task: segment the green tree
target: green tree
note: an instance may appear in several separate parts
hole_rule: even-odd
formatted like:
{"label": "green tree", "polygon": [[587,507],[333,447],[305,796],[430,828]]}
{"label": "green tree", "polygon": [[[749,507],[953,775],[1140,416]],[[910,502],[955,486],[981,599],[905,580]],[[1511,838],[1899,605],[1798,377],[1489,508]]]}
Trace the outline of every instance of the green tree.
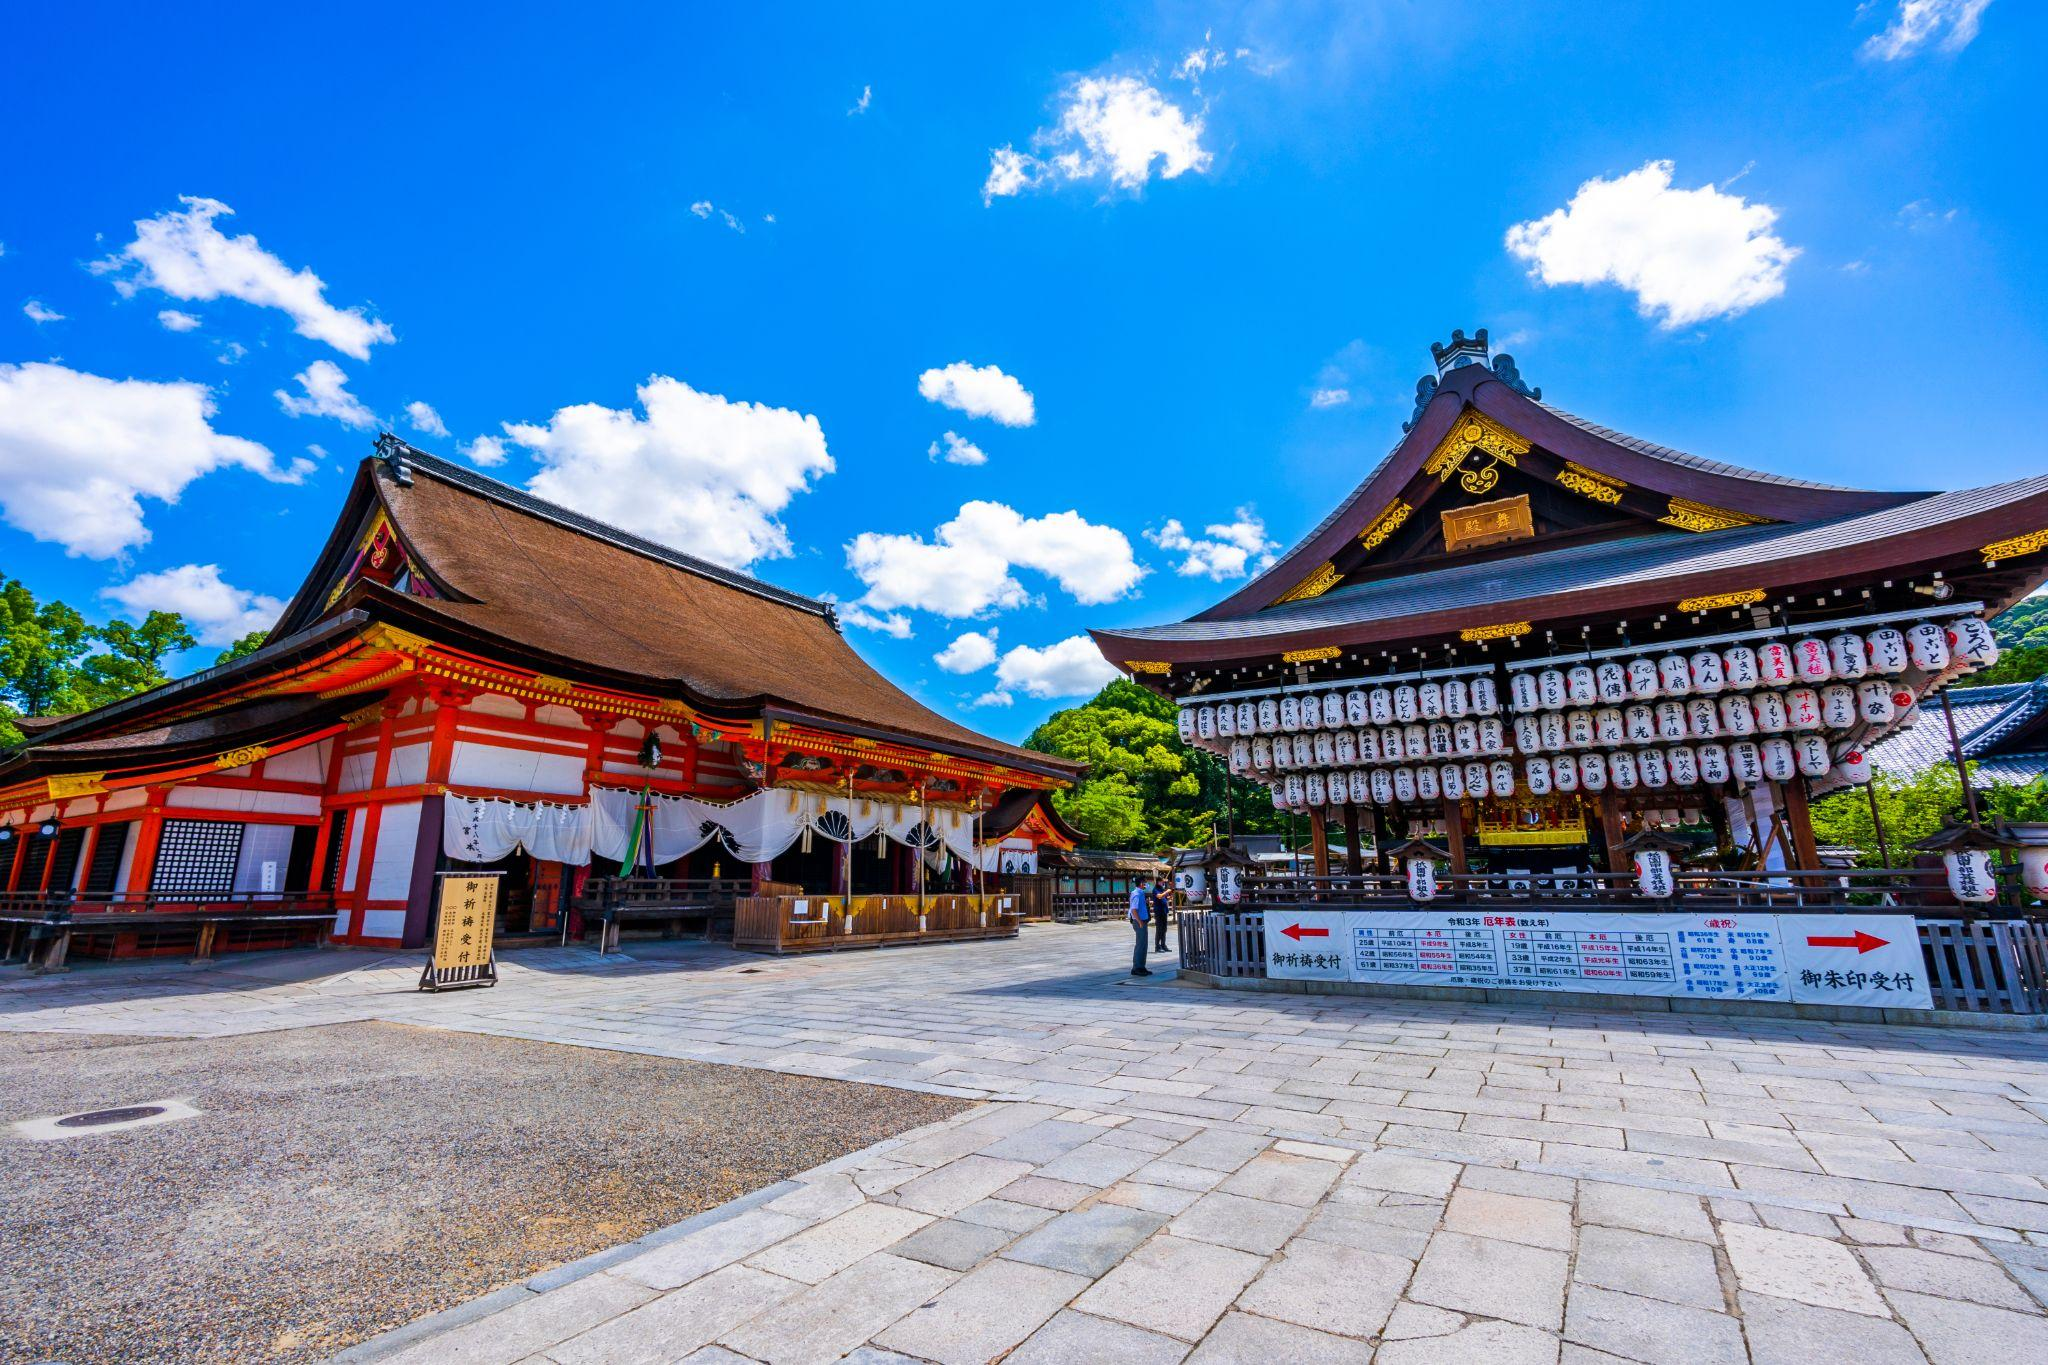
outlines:
{"label": "green tree", "polygon": [[1055,807],[1086,836],[1088,847],[1160,849],[1203,844],[1227,827],[1239,833],[1280,831],[1285,824],[1263,786],[1230,776],[1225,761],[1178,739],[1177,705],[1129,681],[1118,678],[1087,703],[1054,713],[1027,738],[1026,747],[1089,764],[1089,773],[1074,790],[1056,795]]}
{"label": "green tree", "polygon": [[2003,650],[1997,663],[1968,677],[1961,685],[1969,687],[2028,682],[2048,674],[2048,643],[2037,645],[2029,645]]}
{"label": "green tree", "polygon": [[215,666],[225,665],[253,653],[267,642],[269,632],[265,629],[251,632],[240,638],[217,656]]}
{"label": "green tree", "polygon": [[17,746],[23,737],[12,721],[24,716],[61,716],[89,709],[168,681],[164,659],[194,646],[196,640],[178,613],[152,612],[140,623],[116,620],[104,626],[92,626],[77,610],[60,601],[39,602],[32,591],[16,579],[0,584],[0,745]]}
{"label": "green tree", "polygon": [[[1872,813],[1873,796],[1894,866],[1910,861],[1913,845],[1945,827],[1965,820],[1968,812],[1954,764],[1944,760],[1908,781],[1882,774],[1874,775],[1869,790],[1850,788],[1813,803],[1812,822],[1818,844],[1847,845],[1857,848],[1861,865],[1872,867],[1882,866]],[[2034,822],[2048,820],[2048,776],[2027,784],[1983,783],[1971,764],[1972,783],[1977,792],[1979,816],[1986,824],[1995,821]]]}
{"label": "green tree", "polygon": [[95,706],[161,685],[170,679],[162,664],[167,655],[195,647],[197,640],[179,614],[152,610],[140,624],[117,620],[97,629],[94,635],[105,648],[86,657],[80,666],[84,690]]}
{"label": "green tree", "polygon": [[2001,648],[2008,650],[2048,646],[2048,595],[2027,597],[1991,621],[1995,636]]}

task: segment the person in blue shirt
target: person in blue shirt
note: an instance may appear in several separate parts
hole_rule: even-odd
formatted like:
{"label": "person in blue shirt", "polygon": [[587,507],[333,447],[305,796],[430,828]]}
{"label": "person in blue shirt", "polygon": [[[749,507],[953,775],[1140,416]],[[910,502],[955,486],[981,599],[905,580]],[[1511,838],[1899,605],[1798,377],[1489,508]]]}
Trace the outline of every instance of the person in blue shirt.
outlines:
{"label": "person in blue shirt", "polygon": [[1135,941],[1132,976],[1141,977],[1153,974],[1146,967],[1147,938],[1151,899],[1149,890],[1143,879],[1134,879],[1130,890],[1127,917],[1134,930]]}
{"label": "person in blue shirt", "polygon": [[1155,876],[1151,885],[1151,906],[1153,937],[1153,952],[1164,954],[1168,949],[1168,929],[1171,918],[1172,898],[1164,873]]}

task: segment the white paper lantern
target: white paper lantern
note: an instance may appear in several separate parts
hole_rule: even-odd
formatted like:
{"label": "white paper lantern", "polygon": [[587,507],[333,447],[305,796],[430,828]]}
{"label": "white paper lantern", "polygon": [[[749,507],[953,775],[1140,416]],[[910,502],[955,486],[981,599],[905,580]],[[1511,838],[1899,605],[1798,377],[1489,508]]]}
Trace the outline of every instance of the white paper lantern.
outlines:
{"label": "white paper lantern", "polygon": [[1853,785],[1865,785],[1871,780],[1872,770],[1866,753],[1860,749],[1848,749],[1835,759],[1833,769],[1836,774]]}
{"label": "white paper lantern", "polygon": [[1592,666],[1585,664],[1571,666],[1566,675],[1568,702],[1576,706],[1590,706],[1598,700],[1597,684]]}
{"label": "white paper lantern", "polygon": [[1542,746],[1540,725],[1536,717],[1529,715],[1517,715],[1513,721],[1516,746],[1518,750],[1525,753],[1538,751]]}
{"label": "white paper lantern", "polygon": [[1464,781],[1467,793],[1475,797],[1484,797],[1489,791],[1489,769],[1486,763],[1476,760],[1463,764]]}
{"label": "white paper lantern", "polygon": [[1287,804],[1298,808],[1305,803],[1305,784],[1303,776],[1298,773],[1289,773],[1285,779],[1284,788]]}
{"label": "white paper lantern", "polygon": [[1436,899],[1438,887],[1437,872],[1434,862],[1425,857],[1415,856],[1406,860],[1407,885],[1410,898],[1421,903]]}
{"label": "white paper lantern", "polygon": [[1438,771],[1435,767],[1425,765],[1416,768],[1414,773],[1417,798],[1424,801],[1435,801],[1440,795]]}
{"label": "white paper lantern", "polygon": [[1465,795],[1464,773],[1462,765],[1454,764],[1445,764],[1439,770],[1439,784],[1444,800],[1452,802],[1462,801]]}
{"label": "white paper lantern", "polygon": [[1394,721],[1393,701],[1391,692],[1384,688],[1377,688],[1368,693],[1369,718],[1376,725],[1385,725]]}
{"label": "white paper lantern", "polygon": [[1395,719],[1405,724],[1419,720],[1419,693],[1413,685],[1401,684],[1393,689],[1393,703]]}
{"label": "white paper lantern", "polygon": [[1271,762],[1274,768],[1284,771],[1295,767],[1291,740],[1281,737],[1272,742]]}
{"label": "white paper lantern", "polygon": [[1759,745],[1753,741],[1743,740],[1727,746],[1732,779],[1743,786],[1757,785],[1764,780],[1764,771]]}
{"label": "white paper lantern", "polygon": [[1671,898],[1676,893],[1676,884],[1668,852],[1661,849],[1643,849],[1632,854],[1639,894],[1647,898],[1662,900]]}
{"label": "white paper lantern", "polygon": [[1592,713],[1585,710],[1573,710],[1566,714],[1566,741],[1569,747],[1579,749],[1591,747],[1596,741],[1596,730]]}
{"label": "white paper lantern", "polygon": [[1333,740],[1335,760],[1338,764],[1348,767],[1355,765],[1359,760],[1357,740],[1355,733],[1348,730],[1343,730],[1335,733]]}
{"label": "white paper lantern", "polygon": [[1212,705],[1205,705],[1196,708],[1196,733],[1198,740],[1206,741],[1216,738],[1216,708]]}
{"label": "white paper lantern", "polygon": [[1343,726],[1346,722],[1346,707],[1344,694],[1333,692],[1324,695],[1321,700],[1321,722],[1324,727],[1333,729]]}
{"label": "white paper lantern", "polygon": [[1863,677],[1869,669],[1865,643],[1861,636],[1847,632],[1830,637],[1828,643],[1831,665],[1834,676],[1839,679],[1852,680]]}
{"label": "white paper lantern", "polygon": [[1215,717],[1215,731],[1219,738],[1234,738],[1237,731],[1235,706],[1231,704],[1224,704],[1217,707]]}
{"label": "white paper lantern", "polygon": [[1765,776],[1771,780],[1781,782],[1790,779],[1796,772],[1796,759],[1791,741],[1781,738],[1769,738],[1759,744],[1761,763]]}
{"label": "white paper lantern", "polygon": [[1739,690],[1746,690],[1759,685],[1760,673],[1756,652],[1747,645],[1735,644],[1721,651],[1727,687]]}
{"label": "white paper lantern", "polygon": [[1497,688],[1493,678],[1483,676],[1474,678],[1469,682],[1470,703],[1472,712],[1477,715],[1484,716],[1496,714],[1500,708]]}
{"label": "white paper lantern", "polygon": [[1608,784],[1609,768],[1607,756],[1596,751],[1580,755],[1578,759],[1579,778],[1583,787],[1588,791],[1597,792],[1604,790]]}
{"label": "white paper lantern", "polygon": [[1696,750],[1689,746],[1679,745],[1666,750],[1666,759],[1673,785],[1681,787],[1694,787],[1700,783],[1700,773]]}
{"label": "white paper lantern", "polygon": [[1352,689],[1344,694],[1344,724],[1355,728],[1369,723],[1370,719],[1369,696],[1363,689]]}
{"label": "white paper lantern", "polygon": [[1629,743],[1641,744],[1653,741],[1656,736],[1655,714],[1651,706],[1641,703],[1635,703],[1626,708],[1624,715],[1626,737]]}
{"label": "white paper lantern", "polygon": [[1273,752],[1270,740],[1262,736],[1251,740],[1252,762],[1256,770],[1267,770],[1273,767]]}
{"label": "white paper lantern", "polygon": [[1552,771],[1550,759],[1542,756],[1531,756],[1524,761],[1524,774],[1529,790],[1533,795],[1542,796],[1549,794],[1552,789]]}
{"label": "white paper lantern", "polygon": [[1801,681],[1811,683],[1825,682],[1833,676],[1832,659],[1827,643],[1816,637],[1807,637],[1796,640],[1792,646],[1797,676]]}
{"label": "white paper lantern", "polygon": [[1859,714],[1863,720],[1876,724],[1889,724],[1895,717],[1896,712],[1892,700],[1892,686],[1887,681],[1872,679],[1857,684],[1856,692]]}
{"label": "white paper lantern", "polygon": [[1729,782],[1731,775],[1727,746],[1717,743],[1706,743],[1697,746],[1697,753],[1700,779],[1704,784],[1717,786]]}
{"label": "white paper lantern", "polygon": [[1381,761],[1378,732],[1370,729],[1361,729],[1356,734],[1355,748],[1357,755],[1357,762],[1368,765]]}
{"label": "white paper lantern", "polygon": [[1504,759],[1498,759],[1489,764],[1489,788],[1492,796],[1498,799],[1504,799],[1513,796],[1516,788],[1516,773],[1514,763]]}
{"label": "white paper lantern", "polygon": [[1579,785],[1579,769],[1577,760],[1573,755],[1565,754],[1556,756],[1552,760],[1552,782],[1556,790],[1562,793],[1570,793],[1576,791]]}
{"label": "white paper lantern", "polygon": [[1442,687],[1440,683],[1432,682],[1424,682],[1417,689],[1417,710],[1424,720],[1438,720],[1444,716]]}
{"label": "white paper lantern", "polygon": [[1781,733],[1789,726],[1789,712],[1784,695],[1773,690],[1756,693],[1751,700],[1757,731],[1766,734]]}
{"label": "white paper lantern", "polygon": [[1723,660],[1720,654],[1712,650],[1703,650],[1691,655],[1688,662],[1695,692],[1704,695],[1717,694],[1728,685]]}
{"label": "white paper lantern", "polygon": [[1312,741],[1313,762],[1327,767],[1337,762],[1334,740],[1334,735],[1326,730],[1314,734]]}
{"label": "white paper lantern", "polygon": [[1703,697],[1694,699],[1687,704],[1686,718],[1688,734],[1696,738],[1711,738],[1719,735],[1721,729],[1718,706],[1715,701]]}
{"label": "white paper lantern", "polygon": [[1911,626],[1905,631],[1909,658],[1913,666],[1928,672],[1939,672],[1947,667],[1950,661],[1946,632],[1940,625],[1930,622],[1921,622]]}
{"label": "white paper lantern", "polygon": [[2034,846],[2021,849],[2019,856],[2022,883],[2036,899],[2048,899],[2048,847]]}
{"label": "white paper lantern", "polygon": [[1437,721],[1430,723],[1427,727],[1429,751],[1433,757],[1448,757],[1456,752],[1452,727],[1449,722]]}
{"label": "white paper lantern", "polygon": [[1655,661],[1645,658],[1638,658],[1629,661],[1627,668],[1630,697],[1639,700],[1647,700],[1658,696],[1660,678]]}
{"label": "white paper lantern", "polygon": [[1298,697],[1290,694],[1282,697],[1279,702],[1280,728],[1287,732],[1295,732],[1301,728],[1301,703]]}
{"label": "white paper lantern", "polygon": [[1980,849],[1947,851],[1943,856],[1949,886],[1959,903],[1988,903],[1996,898],[1997,886],[1990,854]]}
{"label": "white paper lantern", "polygon": [[1649,748],[1636,753],[1636,761],[1639,780],[1643,787],[1659,790],[1669,784],[1669,772],[1664,753],[1661,749]]}
{"label": "white paper lantern", "polygon": [[1605,707],[1594,713],[1596,743],[1607,746],[1613,746],[1625,743],[1626,733],[1622,710],[1612,707]]}
{"label": "white paper lantern", "polygon": [[1442,684],[1442,709],[1445,716],[1454,720],[1464,717],[1470,713],[1469,683],[1462,679],[1451,679]]}
{"label": "white paper lantern", "polygon": [[1237,704],[1236,711],[1237,731],[1239,735],[1248,737],[1258,732],[1257,713],[1256,705],[1250,701],[1244,701]]}
{"label": "white paper lantern", "polygon": [[1313,807],[1322,807],[1326,802],[1326,789],[1324,776],[1317,772],[1309,772],[1304,778],[1306,802]]}
{"label": "white paper lantern", "polygon": [[1564,674],[1559,669],[1549,668],[1541,671],[1537,676],[1537,684],[1540,703],[1543,708],[1554,710],[1562,707],[1566,704],[1569,694]]}
{"label": "white paper lantern", "polygon": [[1535,674],[1525,671],[1513,673],[1510,677],[1510,696],[1512,708],[1518,712],[1533,712],[1539,709],[1542,700]]}
{"label": "white paper lantern", "polygon": [[1666,696],[1688,696],[1693,690],[1693,681],[1687,659],[1677,654],[1670,654],[1658,659],[1659,683],[1661,693]]}
{"label": "white paper lantern", "polygon": [[1871,673],[1882,676],[1893,676],[1904,671],[1911,661],[1905,634],[1894,627],[1883,627],[1869,633],[1866,638],[1867,651]]}
{"label": "white paper lantern", "polygon": [[1290,742],[1294,765],[1298,768],[1306,768],[1315,761],[1313,742],[1307,734],[1298,734],[1291,737]]}
{"label": "white paper lantern", "polygon": [[1470,719],[1456,721],[1452,726],[1453,751],[1462,756],[1470,756],[1480,752],[1479,732],[1481,727],[1478,722]]}
{"label": "white paper lantern", "polygon": [[1504,729],[1501,721],[1496,717],[1487,717],[1478,723],[1478,739],[1480,753],[1493,754],[1505,752],[1507,747]]}
{"label": "white paper lantern", "polygon": [[1242,739],[1234,740],[1229,751],[1229,768],[1232,773],[1241,775],[1249,769],[1251,760],[1250,741]]}
{"label": "white paper lantern", "polygon": [[1719,708],[1722,733],[1732,736],[1747,736],[1756,732],[1755,713],[1749,698],[1741,696],[1728,696],[1720,699]]}
{"label": "white paper lantern", "polygon": [[1278,701],[1273,698],[1262,698],[1256,703],[1257,727],[1260,734],[1272,735],[1280,730]]}
{"label": "white paper lantern", "polygon": [[1391,805],[1395,798],[1394,784],[1391,772],[1384,768],[1373,770],[1370,775],[1370,791],[1373,802],[1379,805]]}
{"label": "white paper lantern", "polygon": [[1636,757],[1632,751],[1623,749],[1608,756],[1608,777],[1613,788],[1619,791],[1629,791],[1638,787],[1639,771]]}
{"label": "white paper lantern", "polygon": [[1182,707],[1177,718],[1178,735],[1183,742],[1189,742],[1197,738],[1196,721],[1194,708]]}
{"label": "white paper lantern", "polygon": [[1684,740],[1689,734],[1686,705],[1682,702],[1666,700],[1656,704],[1655,715],[1657,734],[1660,739],[1671,741]]}
{"label": "white paper lantern", "polygon": [[1823,724],[1822,708],[1817,690],[1809,687],[1791,689],[1785,696],[1788,718],[1788,728],[1796,732],[1818,730]]}
{"label": "white paper lantern", "polygon": [[1965,616],[1950,622],[1947,634],[1952,657],[1965,662],[1986,666],[1997,663],[2000,652],[1992,629],[1981,617]]}
{"label": "white paper lantern", "polygon": [[1609,659],[1601,662],[1595,670],[1598,699],[1607,703],[1621,703],[1629,699],[1627,670],[1620,662]]}
{"label": "white paper lantern", "polygon": [[1757,656],[1760,685],[1766,687],[1780,687],[1788,685],[1796,679],[1796,667],[1790,646],[1783,641],[1772,640],[1757,647]]}
{"label": "white paper lantern", "polygon": [[1404,731],[1399,727],[1389,725],[1379,731],[1380,760],[1387,762],[1395,762],[1409,756],[1406,749]]}
{"label": "white paper lantern", "polygon": [[1802,734],[1793,741],[1794,758],[1799,773],[1810,778],[1825,776],[1830,771],[1831,763],[1826,741],[1818,734]]}
{"label": "white paper lantern", "polygon": [[1410,759],[1425,756],[1430,752],[1427,728],[1418,722],[1402,727],[1404,754]]}
{"label": "white paper lantern", "polygon": [[1417,795],[1417,787],[1415,769],[1405,765],[1395,769],[1393,773],[1394,792],[1397,799],[1404,803],[1413,802]]}
{"label": "white paper lantern", "polygon": [[1541,746],[1544,750],[1555,751],[1565,747],[1566,729],[1564,717],[1559,712],[1549,711],[1540,715],[1539,724]]}
{"label": "white paper lantern", "polygon": [[1833,683],[1819,689],[1820,707],[1823,725],[1830,730],[1844,730],[1856,724],[1859,717],[1855,688],[1845,683]]}
{"label": "white paper lantern", "polygon": [[1369,775],[1364,769],[1353,769],[1346,774],[1346,790],[1349,801],[1354,805],[1365,805],[1371,801],[1372,795]]}

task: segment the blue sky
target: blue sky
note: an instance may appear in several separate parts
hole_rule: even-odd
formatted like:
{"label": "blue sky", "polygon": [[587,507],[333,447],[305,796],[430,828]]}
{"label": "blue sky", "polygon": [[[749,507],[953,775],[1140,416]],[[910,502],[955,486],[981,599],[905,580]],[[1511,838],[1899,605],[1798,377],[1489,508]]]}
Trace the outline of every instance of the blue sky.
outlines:
{"label": "blue sky", "polygon": [[253,7],[38,6],[12,20],[16,63],[0,111],[0,571],[97,615],[176,605],[225,638],[292,591],[380,427],[559,499],[845,605],[856,645],[929,704],[1010,739],[1103,678],[1082,629],[1182,618],[1314,524],[1396,440],[1431,341],[1483,324],[1561,407],[1694,452],[1858,485],[1942,488],[2039,472],[2048,410],[2040,320],[2048,270],[2033,110],[2048,13],[2015,0],[1819,0],[1801,5],[1437,4],[966,7],[351,6],[345,15]]}

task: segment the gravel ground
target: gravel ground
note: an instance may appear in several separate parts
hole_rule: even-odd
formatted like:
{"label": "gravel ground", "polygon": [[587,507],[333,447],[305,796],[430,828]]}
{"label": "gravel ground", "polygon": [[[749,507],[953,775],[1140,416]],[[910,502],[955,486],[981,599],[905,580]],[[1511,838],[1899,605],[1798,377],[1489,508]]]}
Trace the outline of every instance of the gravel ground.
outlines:
{"label": "gravel ground", "polygon": [[[373,1022],[205,1041],[15,1033],[0,1048],[0,1361],[307,1361],[550,1267],[619,1243],[966,1106],[949,1098],[737,1068]],[[197,1118],[67,1141],[27,1142],[5,1126],[13,1121],[168,1098],[184,1099],[202,1111]]]}

